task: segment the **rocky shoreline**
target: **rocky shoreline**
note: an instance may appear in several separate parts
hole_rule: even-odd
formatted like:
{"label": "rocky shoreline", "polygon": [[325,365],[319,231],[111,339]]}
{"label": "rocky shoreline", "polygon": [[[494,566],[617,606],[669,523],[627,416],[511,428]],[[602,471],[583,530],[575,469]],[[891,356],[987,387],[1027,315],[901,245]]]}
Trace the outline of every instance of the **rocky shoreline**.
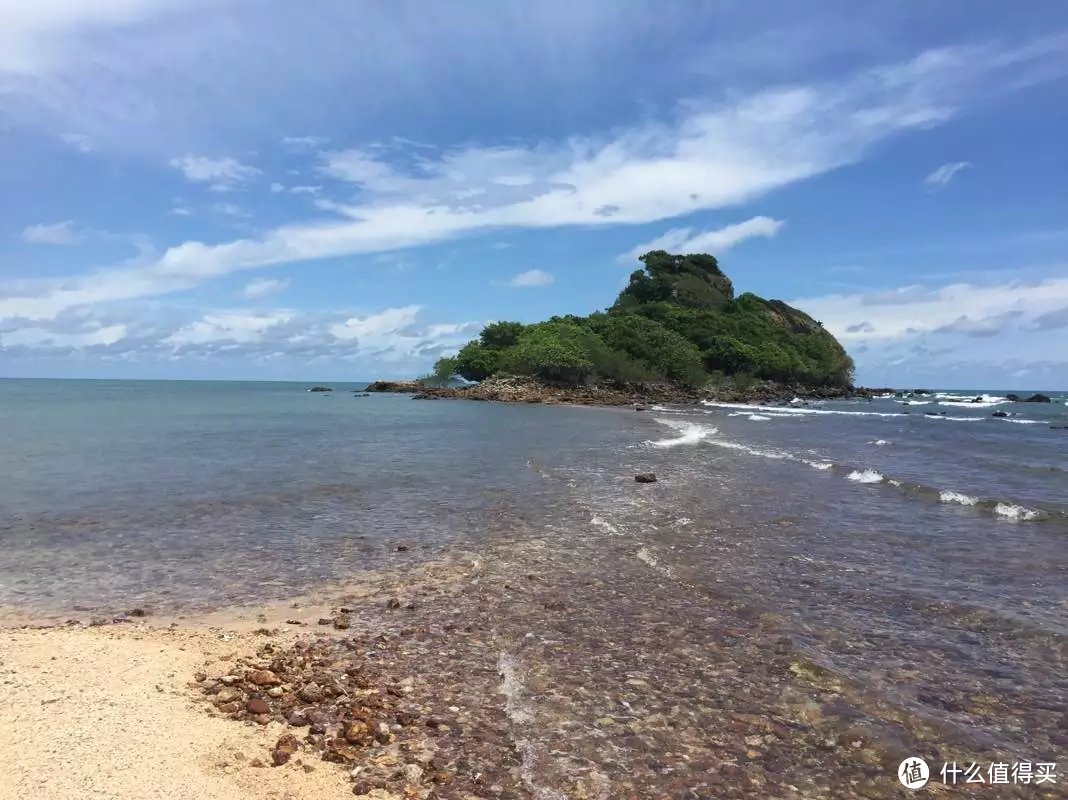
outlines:
{"label": "rocky shoreline", "polygon": [[417,381],[376,381],[368,385],[366,391],[372,393],[403,393],[413,395],[413,399],[436,399],[447,398],[518,403],[620,406],[668,403],[689,404],[712,399],[730,402],[765,403],[784,403],[799,397],[810,400],[869,398],[891,390],[848,387],[816,387],[760,381],[751,384],[698,389],[663,383],[651,384],[601,384],[589,386],[550,385],[534,379],[521,377],[491,378],[465,387],[432,387]]}

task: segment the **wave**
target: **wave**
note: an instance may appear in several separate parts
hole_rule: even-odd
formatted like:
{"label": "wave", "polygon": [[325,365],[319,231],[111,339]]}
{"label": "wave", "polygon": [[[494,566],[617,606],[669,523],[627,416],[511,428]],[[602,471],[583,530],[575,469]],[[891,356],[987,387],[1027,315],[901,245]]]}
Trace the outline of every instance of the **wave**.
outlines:
{"label": "wave", "polygon": [[700,403],[709,407],[739,410],[751,413],[770,414],[779,416],[794,415],[839,415],[889,417],[905,416],[899,412],[853,411],[796,407],[790,406],[767,406],[751,404],[721,402],[705,400]]}
{"label": "wave", "polygon": [[893,443],[888,440],[880,439],[872,441],[868,443],[877,446],[883,446],[890,445]]}
{"label": "wave", "polygon": [[863,470],[854,470],[847,475],[847,479],[853,481],[866,484],[873,483],[878,483],[884,481],[884,476],[879,472],[869,469]]}
{"label": "wave", "polygon": [[1001,517],[1008,519],[1022,521],[1029,521],[1043,518],[1046,515],[1040,511],[1015,504],[1003,502],[998,502],[994,508],[994,513]]}
{"label": "wave", "polygon": [[939,495],[941,503],[956,504],[968,506],[975,506],[978,502],[978,498],[958,492],[950,490],[942,490]]}
{"label": "wave", "polygon": [[1010,419],[1002,417],[1002,421],[1017,424],[1046,424],[1046,421],[1039,420],[1019,419]]}
{"label": "wave", "polygon": [[[658,446],[671,446],[684,443],[699,442],[764,458],[800,463],[818,471],[834,471],[838,474],[845,474],[846,480],[861,484],[885,484],[896,488],[909,495],[930,500],[936,498],[941,503],[970,507],[1008,519],[1026,521],[1046,519],[1050,515],[1044,511],[1029,508],[1007,501],[983,499],[954,490],[934,488],[895,479],[870,468],[859,469],[832,462],[805,458],[791,452],[766,449],[728,440],[711,437],[718,432],[716,428],[669,419],[657,418],[657,422],[684,433],[678,438],[664,440],[665,444],[649,443]],[[888,444],[887,440],[875,440]],[[948,417],[950,419],[972,419]]]}
{"label": "wave", "polygon": [[674,438],[646,441],[648,445],[661,448],[668,448],[683,445],[696,444],[717,433],[718,429],[696,423],[674,420],[657,418],[656,421],[673,429],[679,431],[680,435]]}
{"label": "wave", "polygon": [[759,414],[750,414],[748,417],[749,420],[754,421],[761,421],[770,420],[771,417]]}

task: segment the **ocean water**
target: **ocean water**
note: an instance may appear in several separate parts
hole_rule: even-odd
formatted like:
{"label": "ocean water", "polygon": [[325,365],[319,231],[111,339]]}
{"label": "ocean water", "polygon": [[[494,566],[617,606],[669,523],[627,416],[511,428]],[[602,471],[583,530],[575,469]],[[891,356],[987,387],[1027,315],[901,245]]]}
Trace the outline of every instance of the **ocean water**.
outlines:
{"label": "ocean water", "polygon": [[[1052,404],[1010,404],[1001,392],[947,392],[905,405],[900,398],[763,406],[722,403],[634,410],[508,405],[381,395],[355,397],[356,384],[317,394],[290,383],[53,381],[0,380],[0,606],[39,614],[112,613],[140,605],[166,612],[289,597],[362,570],[389,564],[401,543],[421,557],[477,547],[489,534],[548,541],[560,558],[602,576],[649,569],[665,593],[690,609],[704,596],[728,599],[769,615],[812,660],[864,684],[880,698],[916,714],[937,713],[999,749],[1037,759],[1035,730],[1055,743],[1068,695],[1068,441],[1066,396],[1056,393]],[[627,638],[626,583],[621,576],[619,613],[597,624]],[[979,694],[1007,715],[968,716]],[[633,475],[655,471],[658,483],[640,487]]]}

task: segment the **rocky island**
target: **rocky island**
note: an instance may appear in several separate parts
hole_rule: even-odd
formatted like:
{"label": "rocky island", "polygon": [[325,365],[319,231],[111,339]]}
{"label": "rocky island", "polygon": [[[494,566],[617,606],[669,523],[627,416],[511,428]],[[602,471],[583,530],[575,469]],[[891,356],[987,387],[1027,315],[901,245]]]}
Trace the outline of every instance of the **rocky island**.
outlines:
{"label": "rocky island", "polygon": [[[723,273],[716,258],[706,254],[675,255],[655,250],[641,257],[643,268],[635,271],[611,307],[584,317],[567,315],[532,324],[505,321],[489,324],[454,356],[439,359],[431,376],[408,382],[376,381],[367,391],[403,391],[424,398],[448,397],[519,402],[562,402],[617,405],[631,403],[696,400],[705,397],[769,401],[804,396],[827,398],[853,395],[853,361],[841,345],[817,320],[779,300],[767,300],[749,292],[736,297],[731,280]],[[457,386],[456,376],[474,384]]]}

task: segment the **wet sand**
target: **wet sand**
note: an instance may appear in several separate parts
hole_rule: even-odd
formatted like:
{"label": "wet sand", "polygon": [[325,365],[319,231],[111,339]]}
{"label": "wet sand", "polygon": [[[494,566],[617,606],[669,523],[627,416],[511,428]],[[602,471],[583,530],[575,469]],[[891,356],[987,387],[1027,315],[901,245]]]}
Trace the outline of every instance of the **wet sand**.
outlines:
{"label": "wet sand", "polygon": [[[71,798],[236,797],[499,798],[546,800],[587,798],[902,797],[895,769],[907,754],[986,763],[1000,756],[935,713],[917,717],[802,655],[792,643],[783,619],[716,592],[669,563],[657,546],[606,534],[592,546],[491,532],[477,551],[453,552],[448,559],[425,564],[416,552],[399,554],[411,562],[291,601],[174,620],[154,618],[101,626],[6,630],[0,636],[3,694],[0,700],[0,797]],[[999,797],[1058,798],[1059,785],[997,787]],[[925,790],[948,796],[992,796],[983,786],[944,787],[934,780]],[[276,760],[272,755],[284,741],[291,752]]]}

